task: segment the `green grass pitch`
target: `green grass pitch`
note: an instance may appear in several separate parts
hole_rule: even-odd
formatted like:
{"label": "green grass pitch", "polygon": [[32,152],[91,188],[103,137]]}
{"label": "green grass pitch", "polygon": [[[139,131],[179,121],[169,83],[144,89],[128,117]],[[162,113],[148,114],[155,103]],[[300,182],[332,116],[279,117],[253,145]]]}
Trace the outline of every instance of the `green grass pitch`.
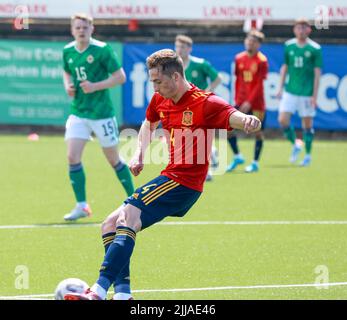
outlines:
{"label": "green grass pitch", "polygon": [[[213,182],[205,184],[205,191],[198,202],[183,219],[168,218],[166,222],[198,222],[201,224],[157,224],[138,235],[131,267],[131,276],[135,299],[347,299],[347,264],[347,223],[316,223],[322,221],[347,221],[347,142],[315,141],[313,148],[313,162],[310,168],[302,168],[288,163],[290,145],[284,140],[266,141],[258,174],[244,174],[241,168],[230,174],[215,176]],[[120,205],[125,198],[125,194],[111,169],[104,159],[97,141],[87,145],[83,161],[87,176],[87,195],[94,213],[92,218],[73,223],[65,223],[62,217],[73,208],[74,200],[68,177],[65,145],[62,137],[42,136],[38,142],[29,142],[25,136],[4,136],[0,137],[0,244],[0,300],[7,297],[51,298],[57,283],[66,278],[73,277],[81,278],[91,285],[96,280],[103,255],[103,250],[99,227],[94,223],[101,223],[104,217]],[[138,187],[158,175],[163,165],[148,165],[135,182]],[[240,148],[249,161],[253,152],[254,140],[240,140]],[[24,266],[28,272],[28,282],[23,282],[20,266]],[[323,281],[336,285],[318,289],[314,284]],[[270,221],[283,221],[283,224],[274,224]],[[229,222],[245,222],[236,224]]]}

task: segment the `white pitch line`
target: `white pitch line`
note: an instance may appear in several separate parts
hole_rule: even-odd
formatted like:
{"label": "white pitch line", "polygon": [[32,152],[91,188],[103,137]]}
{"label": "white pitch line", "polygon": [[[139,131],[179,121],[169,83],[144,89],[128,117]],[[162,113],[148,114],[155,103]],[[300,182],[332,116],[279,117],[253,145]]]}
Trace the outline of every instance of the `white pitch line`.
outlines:
{"label": "white pitch line", "polygon": [[[187,225],[347,225],[347,220],[335,221],[321,221],[317,220],[307,221],[302,221],[297,221],[181,221],[161,222],[155,225],[167,226],[176,225],[184,226]],[[91,227],[100,227],[101,223],[90,223],[70,224],[55,224],[47,225],[43,224],[21,225],[0,225],[0,230],[21,229],[29,229],[52,228],[68,228]]]}
{"label": "white pitch line", "polygon": [[102,225],[98,223],[92,223],[70,224],[66,223],[68,224],[42,224],[22,225],[6,225],[0,226],[0,230],[5,229],[3,230],[12,229],[31,229],[50,228],[69,228],[88,227],[94,227]]}
{"label": "white pitch line", "polygon": [[210,291],[231,290],[254,289],[267,289],[288,288],[309,287],[313,287],[317,288],[321,287],[338,286],[342,286],[347,285],[347,282],[335,282],[337,283],[314,284],[298,284],[276,285],[265,285],[243,286],[235,286],[217,287],[195,288],[168,289],[155,289],[135,290],[131,291],[136,293],[140,293],[153,292],[151,293],[160,292],[181,292],[204,291]]}
{"label": "white pitch line", "polygon": [[[162,289],[151,289],[133,290],[132,293],[152,293],[175,292],[184,292],[207,291],[213,291],[232,290],[255,289],[272,289],[295,288],[324,288],[328,287],[345,286],[347,285],[347,282],[337,282],[333,283],[329,283],[309,284],[295,284],[273,285],[264,285],[242,286],[234,286],[212,287],[190,288]],[[53,298],[55,294],[38,294],[34,295],[30,295],[8,296],[0,296],[0,300],[5,300],[28,299],[32,299]]]}
{"label": "white pitch line", "polygon": [[33,295],[27,295],[9,296],[0,296],[0,300],[42,300],[48,300],[43,298],[53,298],[54,296],[54,294],[35,294]]}
{"label": "white pitch line", "polygon": [[299,225],[313,225],[318,224],[327,225],[331,224],[333,225],[337,224],[342,225],[347,225],[347,220],[335,221],[321,221],[317,220],[309,221],[298,221],[179,221],[167,222],[157,223],[160,225],[290,225],[294,224]]}

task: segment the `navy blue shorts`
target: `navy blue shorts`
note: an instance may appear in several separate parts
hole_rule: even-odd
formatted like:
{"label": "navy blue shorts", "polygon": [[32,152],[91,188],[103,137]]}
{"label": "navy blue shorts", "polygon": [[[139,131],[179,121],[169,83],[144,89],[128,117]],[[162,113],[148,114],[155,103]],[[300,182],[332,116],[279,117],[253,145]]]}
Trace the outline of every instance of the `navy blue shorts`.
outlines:
{"label": "navy blue shorts", "polygon": [[201,194],[201,192],[195,190],[184,186],[176,182],[165,176],[161,175],[139,188],[135,190],[134,194],[126,199],[123,203],[133,205],[141,210],[141,214],[142,230],[160,221],[169,216],[179,217],[183,217],[199,198]]}

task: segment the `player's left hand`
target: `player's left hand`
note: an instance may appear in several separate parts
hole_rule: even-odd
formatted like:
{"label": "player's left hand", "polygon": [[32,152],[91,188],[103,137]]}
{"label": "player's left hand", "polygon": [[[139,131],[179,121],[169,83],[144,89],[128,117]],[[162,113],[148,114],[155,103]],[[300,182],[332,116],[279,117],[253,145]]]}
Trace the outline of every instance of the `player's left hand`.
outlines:
{"label": "player's left hand", "polygon": [[310,98],[310,100],[311,106],[315,108],[317,107],[317,98],[313,96]]}
{"label": "player's left hand", "polygon": [[244,127],[243,130],[247,133],[251,133],[259,131],[261,128],[261,122],[256,116],[250,115],[246,115],[243,120]]}
{"label": "player's left hand", "polygon": [[92,93],[95,91],[96,91],[95,88],[94,83],[91,82],[87,80],[86,81],[82,81],[80,84],[80,86],[85,94]]}
{"label": "player's left hand", "polygon": [[129,168],[131,172],[134,176],[138,176],[140,174],[144,167],[144,165],[141,159],[143,159],[142,158],[141,154],[135,154],[135,156],[131,159],[129,164]]}

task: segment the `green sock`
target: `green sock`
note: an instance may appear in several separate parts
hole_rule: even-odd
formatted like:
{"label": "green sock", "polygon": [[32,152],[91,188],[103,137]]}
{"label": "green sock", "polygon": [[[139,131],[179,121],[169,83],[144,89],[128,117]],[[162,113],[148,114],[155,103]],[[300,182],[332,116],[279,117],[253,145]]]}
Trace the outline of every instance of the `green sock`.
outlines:
{"label": "green sock", "polygon": [[303,133],[303,139],[305,143],[305,146],[306,154],[310,154],[312,149],[312,145],[314,137],[314,132],[313,128],[309,129],[305,129]]}
{"label": "green sock", "polygon": [[130,171],[127,165],[121,161],[114,167],[117,176],[126,192],[128,197],[129,196],[132,195],[135,189],[134,190],[134,186]]}
{"label": "green sock", "polygon": [[85,180],[86,180],[82,163],[77,163],[79,164],[74,164],[69,166],[69,172],[70,180],[75,196],[77,202],[84,202],[86,201]]}
{"label": "green sock", "polygon": [[292,127],[288,127],[286,128],[285,128],[283,132],[285,137],[293,144],[295,143],[296,138],[295,129]]}

